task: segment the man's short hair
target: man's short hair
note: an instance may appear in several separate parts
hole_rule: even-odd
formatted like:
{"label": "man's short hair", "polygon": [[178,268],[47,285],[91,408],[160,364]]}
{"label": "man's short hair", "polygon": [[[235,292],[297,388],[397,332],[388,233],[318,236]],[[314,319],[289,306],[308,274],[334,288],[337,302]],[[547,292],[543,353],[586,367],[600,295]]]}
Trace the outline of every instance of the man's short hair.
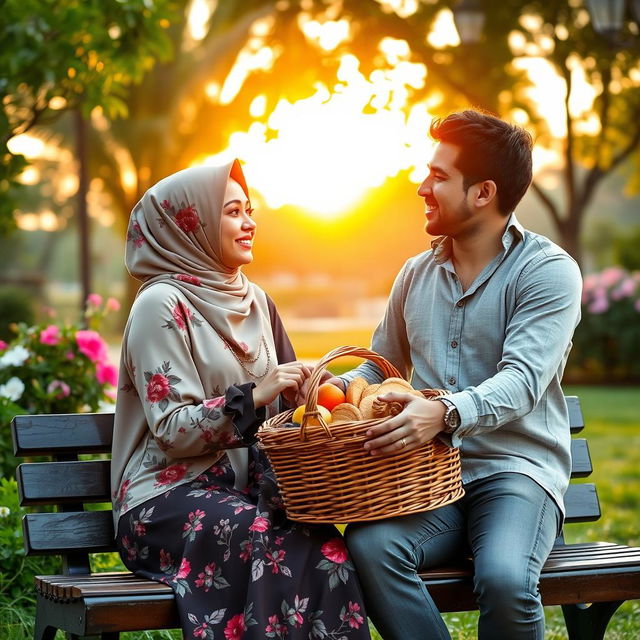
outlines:
{"label": "man's short hair", "polygon": [[473,184],[486,180],[493,180],[497,187],[497,207],[505,216],[513,211],[524,195],[532,180],[532,150],[533,142],[530,134],[525,130],[493,116],[476,110],[465,110],[431,122],[430,134],[434,141],[456,145],[461,149],[455,164],[463,175],[463,184],[465,191]]}

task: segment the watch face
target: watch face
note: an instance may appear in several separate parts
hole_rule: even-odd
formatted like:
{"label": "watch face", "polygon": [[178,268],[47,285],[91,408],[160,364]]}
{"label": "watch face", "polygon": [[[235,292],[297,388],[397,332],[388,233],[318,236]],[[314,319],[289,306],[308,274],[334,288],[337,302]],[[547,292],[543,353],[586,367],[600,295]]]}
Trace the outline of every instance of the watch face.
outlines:
{"label": "watch face", "polygon": [[447,430],[450,432],[454,430],[459,426],[460,420],[459,414],[457,409],[453,405],[448,408],[445,417],[445,423],[447,426]]}

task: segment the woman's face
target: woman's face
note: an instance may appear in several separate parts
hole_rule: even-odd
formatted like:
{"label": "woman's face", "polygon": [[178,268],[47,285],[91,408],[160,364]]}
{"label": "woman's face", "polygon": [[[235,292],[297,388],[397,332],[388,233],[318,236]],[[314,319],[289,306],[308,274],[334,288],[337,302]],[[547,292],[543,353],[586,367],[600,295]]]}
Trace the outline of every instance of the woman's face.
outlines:
{"label": "woman's face", "polygon": [[221,258],[224,265],[231,269],[235,269],[245,264],[249,264],[253,259],[252,248],[256,228],[256,224],[252,217],[253,211],[251,205],[240,184],[229,177],[224,197],[220,227],[221,249],[222,253]]}

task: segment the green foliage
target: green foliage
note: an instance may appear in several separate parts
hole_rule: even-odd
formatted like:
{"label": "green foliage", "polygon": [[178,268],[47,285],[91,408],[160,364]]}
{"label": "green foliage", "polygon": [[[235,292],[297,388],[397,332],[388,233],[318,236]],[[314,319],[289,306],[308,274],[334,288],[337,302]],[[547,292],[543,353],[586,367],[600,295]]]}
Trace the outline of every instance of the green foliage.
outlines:
{"label": "green foliage", "polygon": [[630,271],[640,271],[640,225],[637,225],[626,233],[617,233],[613,242],[613,250],[617,264]]}
{"label": "green foliage", "polygon": [[630,273],[620,268],[609,268],[597,273],[587,275],[584,280],[582,319],[574,335],[574,342],[567,368],[566,378],[573,381],[606,382],[639,380],[640,376],[640,362],[637,357],[640,352],[640,333],[637,326],[640,321],[640,271]]}
{"label": "green foliage", "polygon": [[12,474],[15,462],[11,453],[9,433],[9,423],[14,415],[23,414],[67,413],[98,410],[102,403],[111,403],[113,399],[113,387],[116,383],[117,371],[108,361],[107,345],[96,330],[101,320],[108,311],[120,308],[118,302],[110,298],[105,305],[99,296],[92,294],[89,299],[86,315],[89,325],[89,330],[74,324],[62,325],[47,323],[30,326],[23,323],[18,325],[18,334],[8,345],[4,344],[0,351],[0,470],[5,477]]}
{"label": "green foliage", "polygon": [[[36,600],[33,594],[33,575],[43,573],[56,573],[61,570],[59,557],[27,557],[24,550],[22,536],[22,518],[26,511],[19,506],[16,480],[4,477],[0,481],[0,609],[4,621],[4,610],[9,611],[13,607],[31,608]],[[25,628],[24,638],[31,635]]]}
{"label": "green foliage", "polygon": [[15,337],[15,333],[9,325],[22,322],[30,325],[34,320],[35,315],[33,302],[30,295],[23,289],[16,287],[9,286],[0,288],[0,340],[9,340]]}
{"label": "green foliage", "polygon": [[124,100],[128,85],[138,82],[157,60],[167,60],[172,52],[166,30],[177,6],[176,0],[120,0],[113,2],[98,0],[4,0],[0,14],[0,95],[3,107],[0,117],[0,152],[3,167],[0,178],[0,230],[10,228],[16,187],[15,178],[25,165],[24,157],[11,154],[6,145],[12,136],[26,131],[35,124],[50,122],[64,109],[82,107],[85,114],[99,105],[110,118],[127,114]]}

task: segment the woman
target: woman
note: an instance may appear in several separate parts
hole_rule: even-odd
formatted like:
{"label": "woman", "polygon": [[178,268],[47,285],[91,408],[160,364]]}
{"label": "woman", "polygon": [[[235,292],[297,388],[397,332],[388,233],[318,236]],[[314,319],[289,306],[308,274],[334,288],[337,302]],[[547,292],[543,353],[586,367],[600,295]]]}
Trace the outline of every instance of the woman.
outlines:
{"label": "woman", "polygon": [[126,265],[133,276],[144,281],[132,308],[124,335],[112,457],[112,484],[117,543],[126,566],[138,574],[169,584],[175,591],[184,638],[369,638],[359,585],[341,538],[332,526],[300,526],[286,519],[270,466],[254,442],[257,428],[265,418],[277,412],[280,393],[293,397],[311,372],[295,356],[272,302],[261,289],[246,279],[240,267],[251,262],[256,227],[242,170],[236,161],[225,166],[189,168],[168,177],[148,190],[132,212],[127,237]]}

